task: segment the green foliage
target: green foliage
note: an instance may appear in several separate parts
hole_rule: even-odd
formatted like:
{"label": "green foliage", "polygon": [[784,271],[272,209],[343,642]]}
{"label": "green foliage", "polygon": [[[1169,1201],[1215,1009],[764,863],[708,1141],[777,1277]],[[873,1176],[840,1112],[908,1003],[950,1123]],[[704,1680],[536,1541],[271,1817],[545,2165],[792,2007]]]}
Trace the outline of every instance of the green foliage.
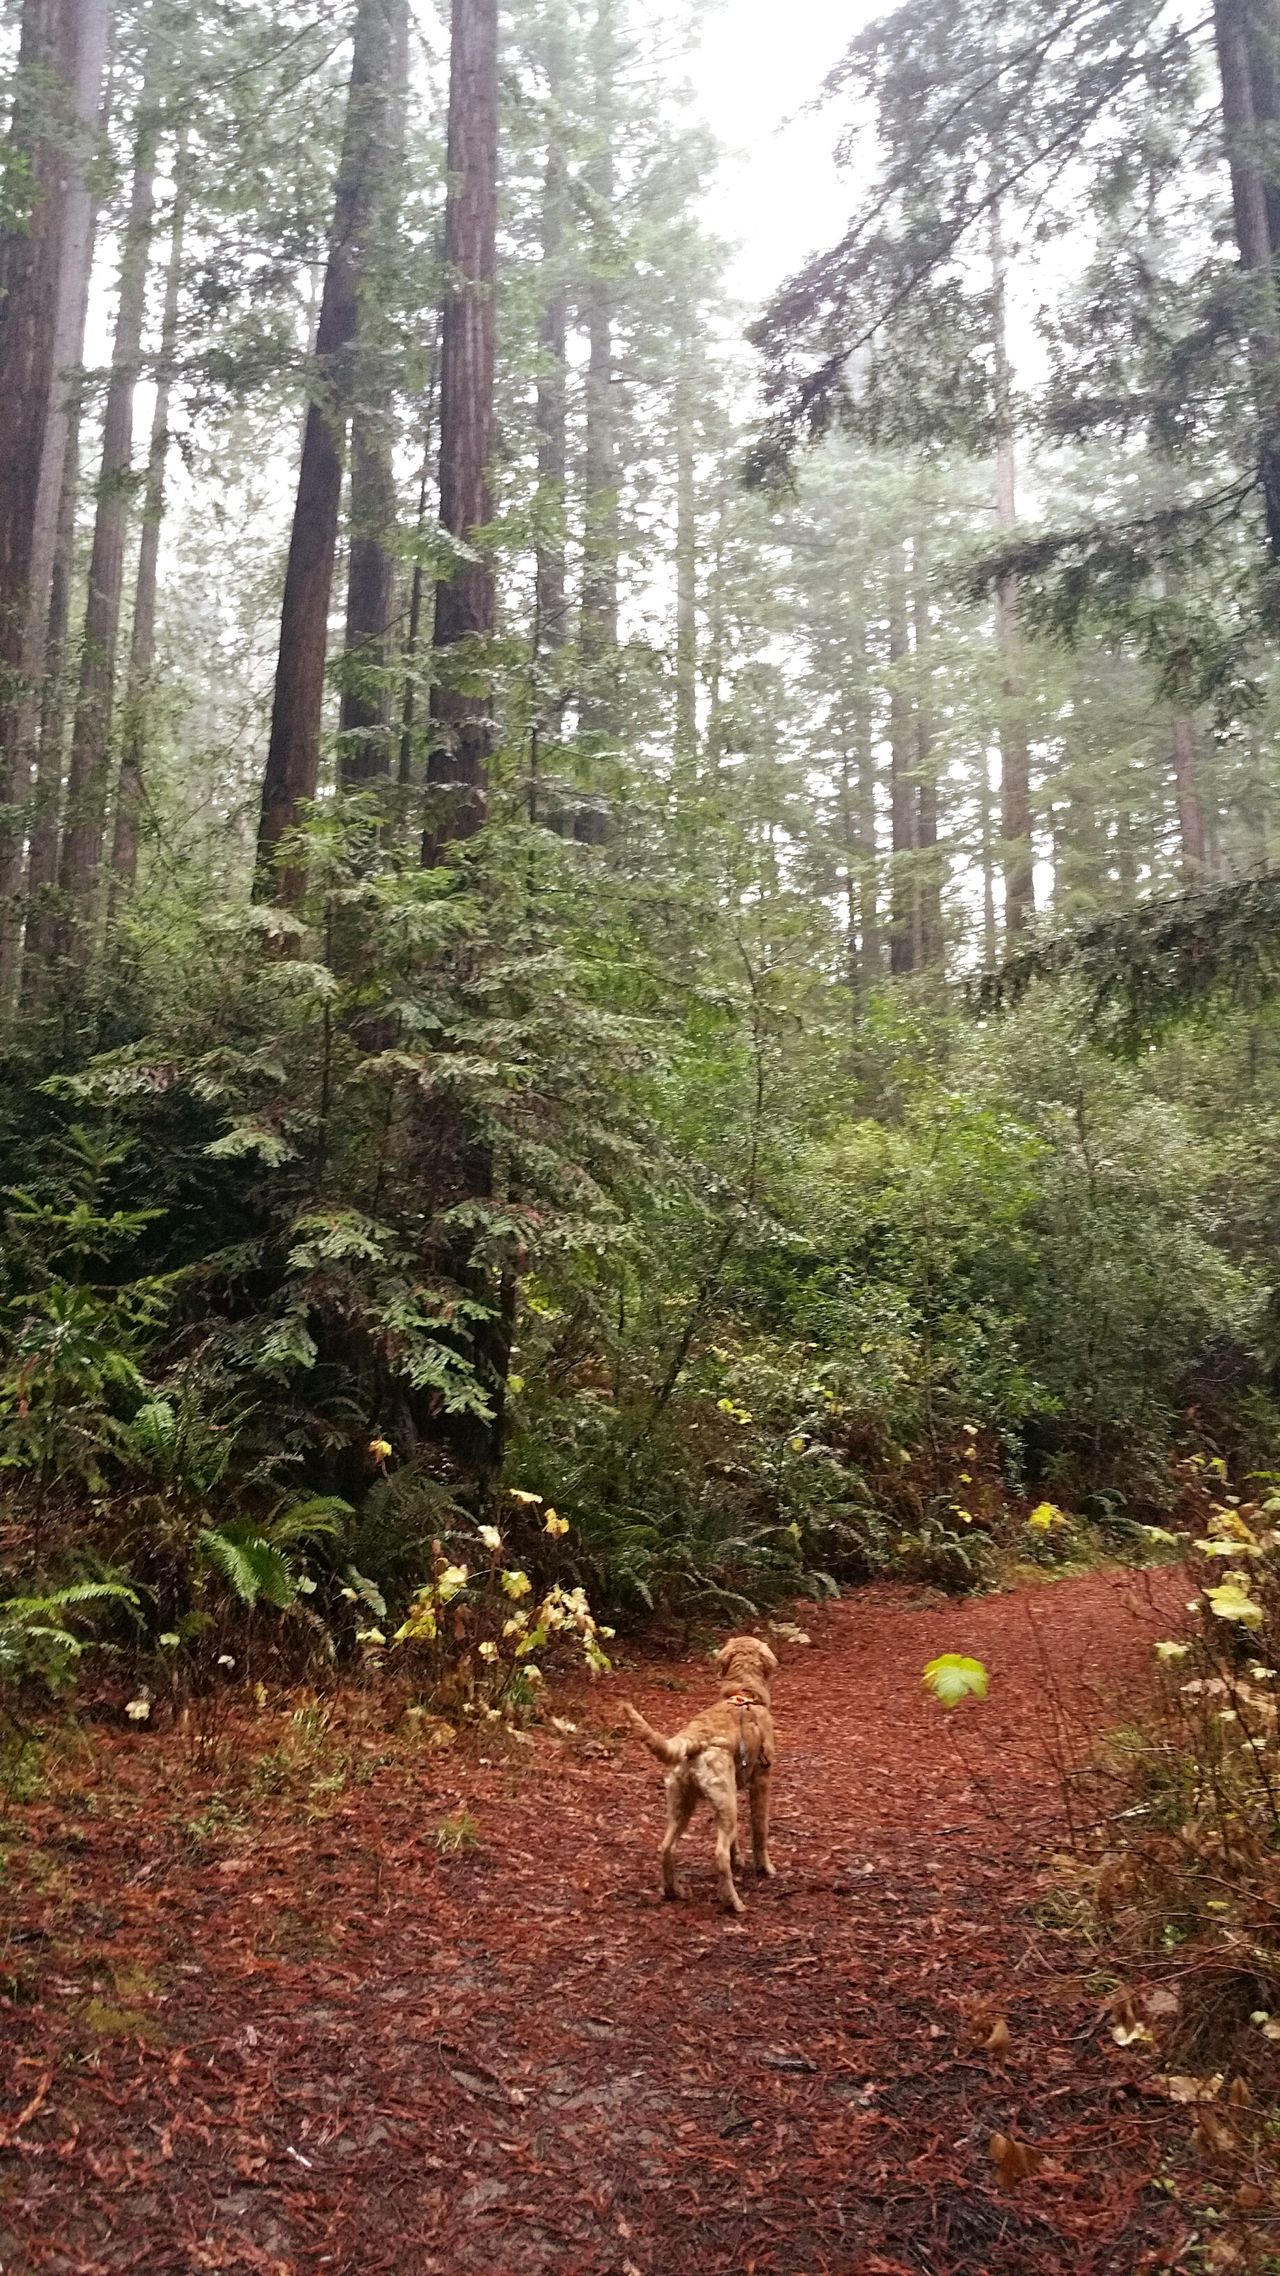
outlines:
{"label": "green foliage", "polygon": [[136,1615],[139,1607],[136,1592],[121,1582],[85,1582],[69,1584],[37,1596],[11,1597],[0,1600],[0,1687],[38,1680],[51,1691],[63,1689],[73,1676],[75,1664],[96,1640],[77,1631],[93,1608],[112,1606]]}
{"label": "green foliage", "polygon": [[1158,899],[1133,910],[1037,940],[976,982],[972,998],[979,1013],[995,1013],[1020,1002],[1036,981],[1067,982],[1082,998],[1082,1024],[1097,1037],[1135,1051],[1182,1020],[1210,1015],[1228,1004],[1252,1009],[1272,1002],[1280,985],[1280,879],[1266,872]]}

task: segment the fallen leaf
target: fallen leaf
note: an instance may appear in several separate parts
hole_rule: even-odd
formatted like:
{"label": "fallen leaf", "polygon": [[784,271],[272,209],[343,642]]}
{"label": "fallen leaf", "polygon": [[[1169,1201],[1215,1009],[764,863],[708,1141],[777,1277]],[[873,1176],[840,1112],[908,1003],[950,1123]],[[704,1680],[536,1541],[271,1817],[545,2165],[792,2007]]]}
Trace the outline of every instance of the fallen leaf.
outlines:
{"label": "fallen leaf", "polygon": [[1193,2145],[1203,2154],[1209,2156],[1227,2155],[1235,2149],[1236,2141],[1231,2129],[1223,2120],[1208,2110],[1202,2109],[1197,2119],[1192,2136]]}
{"label": "fallen leaf", "polygon": [[1034,2175],[1042,2164],[1042,2153],[1032,2146],[996,2131],[990,2137],[988,2145],[989,2154],[996,2166],[1000,2187],[1011,2189],[1021,2181]]}
{"label": "fallen leaf", "polygon": [[1003,2016],[998,2018],[984,2042],[985,2051],[1002,2058],[1012,2044],[1012,2036],[1007,2021]]}
{"label": "fallen leaf", "polygon": [[1148,2018],[1154,2021],[1169,2020],[1177,2016],[1180,2010],[1180,2000],[1176,1990],[1167,1986],[1154,1986],[1144,1994],[1143,2004]]}
{"label": "fallen leaf", "polygon": [[1223,2073],[1203,2077],[1187,2074],[1171,2074],[1162,2082],[1171,2100],[1184,2104],[1195,2104],[1213,2101],[1217,2097],[1224,2082]]}

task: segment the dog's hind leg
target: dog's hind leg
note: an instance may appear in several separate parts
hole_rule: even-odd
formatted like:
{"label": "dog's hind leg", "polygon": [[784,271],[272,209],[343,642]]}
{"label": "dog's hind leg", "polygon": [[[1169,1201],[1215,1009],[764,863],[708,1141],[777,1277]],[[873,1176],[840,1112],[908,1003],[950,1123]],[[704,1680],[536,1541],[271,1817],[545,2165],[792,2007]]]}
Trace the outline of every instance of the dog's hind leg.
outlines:
{"label": "dog's hind leg", "polygon": [[768,1841],[770,1786],[770,1774],[767,1768],[759,1767],[751,1781],[750,1792],[753,1856],[757,1872],[768,1878],[776,1877],[776,1870],[769,1856]]}
{"label": "dog's hind leg", "polygon": [[727,1794],[718,1794],[713,1802],[717,1820],[715,1859],[720,1896],[725,1907],[736,1914],[744,1913],[745,1908],[735,1887],[732,1861],[736,1849],[737,1811],[736,1793],[731,1785]]}
{"label": "dog's hind leg", "polygon": [[667,1780],[668,1823],[660,1851],[663,1894],[667,1900],[677,1900],[680,1894],[676,1872],[675,1852],[679,1841],[687,1827],[698,1798],[697,1790],[677,1774]]}

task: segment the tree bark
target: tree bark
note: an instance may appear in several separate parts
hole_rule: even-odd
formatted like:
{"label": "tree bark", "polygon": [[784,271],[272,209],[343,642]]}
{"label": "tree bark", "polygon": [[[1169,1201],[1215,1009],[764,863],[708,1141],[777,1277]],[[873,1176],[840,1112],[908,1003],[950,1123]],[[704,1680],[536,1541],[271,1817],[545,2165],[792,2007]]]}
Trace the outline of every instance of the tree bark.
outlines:
{"label": "tree bark", "polygon": [[686,778],[695,772],[698,752],[697,692],[697,505],[695,451],[695,362],[692,342],[683,343],[675,391],[676,493],[675,569],[676,573],[676,704],[674,750],[677,773]]}
{"label": "tree bark", "polygon": [[93,225],[87,169],[105,62],[108,25],[107,0],[25,0],[9,146],[25,175],[29,209],[0,238],[0,1003],[10,999],[20,953],[23,840],[44,662],[51,585],[71,404],[63,376],[80,358]]}
{"label": "tree bark", "polygon": [[340,719],[339,770],[342,787],[351,791],[389,777],[391,770],[390,648],[395,589],[398,494],[394,467],[395,397],[389,361],[390,343],[379,320],[382,289],[395,254],[403,193],[408,65],[408,17],[406,0],[389,0],[392,45],[387,137],[373,156],[371,247],[360,291],[361,368],[352,418],[350,502],[350,545]]}
{"label": "tree bark", "polygon": [[859,621],[856,631],[856,652],[861,666],[855,700],[858,838],[861,867],[859,898],[862,978],[869,989],[877,985],[882,975],[883,957],[880,918],[876,776],[871,700],[867,674],[867,633],[865,623]]}
{"label": "tree bark", "polygon": [[725,586],[726,508],[722,494],[716,508],[714,532],[710,553],[707,593],[707,648],[706,677],[708,705],[704,760],[706,774],[713,785],[718,778],[723,751],[724,729],[724,692],[726,633]]}
{"label": "tree bark", "polygon": [[403,676],[398,767],[397,772],[401,823],[406,819],[414,774],[417,703],[417,662],[421,639],[426,582],[424,561],[432,472],[436,457],[436,399],[439,353],[438,330],[433,334],[429,361],[415,529],[415,549],[411,579],[406,635],[401,657]]}
{"label": "tree bark", "polygon": [[109,785],[110,747],[126,540],[130,513],[134,398],[139,371],[154,210],[155,173],[161,121],[153,92],[154,49],[145,74],[135,126],[130,201],[122,247],[116,327],[104,413],[102,448],[59,868],[58,948],[62,993],[79,995],[95,924]]}
{"label": "tree bark", "polygon": [[[1034,858],[1031,831],[1030,760],[1023,680],[1016,577],[1001,578],[996,590],[996,631],[1001,664],[1001,793],[1006,939],[1015,943],[1034,916]],[[991,229],[993,381],[996,432],[995,520],[998,531],[1012,531],[1016,523],[1016,486],[1011,378],[1007,348],[1005,255],[999,207],[993,208]]]}
{"label": "tree bark", "polygon": [[567,28],[564,0],[547,0],[543,51],[547,96],[547,142],[541,208],[541,311],[535,424],[537,439],[536,625],[539,654],[555,652],[565,644],[568,630],[565,531],[567,472],[567,290],[564,262],[564,245],[569,194],[569,178],[562,107],[567,79]]}
{"label": "tree bark", "polygon": [[352,355],[358,333],[361,270],[372,219],[379,156],[388,136],[394,41],[390,0],[358,0],[354,22],[352,68],[323,289],[286,572],[270,734],[263,782],[254,887],[255,899],[297,903],[305,888],[305,874],[296,861],[281,865],[280,845],[318,788],[328,624],[352,383]]}
{"label": "tree bark", "polygon": [[1172,721],[1172,758],[1183,870],[1195,877],[1203,877],[1207,867],[1207,838],[1204,812],[1200,797],[1197,779],[1195,726],[1190,718],[1178,715]]}
{"label": "tree bark", "polygon": [[876,879],[876,825],[874,760],[865,621],[856,606],[847,612],[847,648],[839,696],[837,802],[845,873],[846,957],[850,988],[857,997],[876,985],[880,975],[880,949]]}
{"label": "tree bark", "polygon": [[581,690],[579,721],[584,738],[608,742],[617,732],[616,686],[619,606],[619,499],[614,397],[614,299],[612,275],[615,185],[615,83],[617,67],[616,0],[599,0],[591,36],[594,150],[585,175],[591,202],[591,257],[584,311],[588,338],[584,464],[584,528],[579,650]]}
{"label": "tree bark", "polygon": [[983,892],[983,968],[989,971],[996,969],[998,958],[995,885],[995,849],[992,830],[992,795],[989,755],[985,747],[980,755],[977,788],[978,798],[979,850]]}
{"label": "tree bark", "polygon": [[899,976],[915,970],[915,936],[914,907],[916,880],[914,872],[917,814],[914,741],[911,699],[902,677],[909,652],[907,596],[901,544],[894,545],[891,557],[888,592],[890,689],[889,724],[891,791],[890,972]]}
{"label": "tree bark", "polygon": [[[1241,266],[1250,276],[1254,298],[1249,337],[1249,352],[1258,427],[1258,471],[1268,549],[1274,564],[1280,565],[1280,312],[1277,308],[1273,245],[1268,208],[1268,185],[1259,156],[1260,118],[1250,54],[1250,20],[1245,0],[1215,0],[1214,23],[1221,87],[1224,140],[1230,173],[1235,237]],[[1260,28],[1269,41],[1277,35],[1271,18]]]}
{"label": "tree bark", "polygon": [[[453,0],[452,13],[440,387],[440,517],[443,530],[458,544],[469,547],[492,516],[489,476],[494,416],[498,97],[498,0]],[[437,586],[433,643],[439,674],[431,694],[432,746],[428,762],[428,799],[422,860],[433,864],[447,842],[473,835],[486,818],[492,708],[490,695],[459,685],[458,663],[485,668],[476,651],[494,632],[494,587],[489,559],[474,552]]]}
{"label": "tree bark", "polygon": [[927,562],[923,538],[917,538],[914,548],[913,617],[917,674],[917,694],[915,715],[917,794],[916,841],[918,850],[916,903],[918,960],[923,968],[942,966],[945,952],[942,901],[943,869],[938,840],[937,764],[933,746],[933,727],[928,695],[928,658],[931,629]]}
{"label": "tree bark", "polygon": [[187,134],[183,128],[174,158],[174,189],[154,405],[145,486],[124,709],[121,760],[117,784],[111,862],[110,917],[116,918],[131,896],[136,879],[148,740],[148,716],[155,657],[159,549],[164,507],[173,371],[177,348],[184,234],[188,191]]}
{"label": "tree bark", "polygon": [[21,1008],[36,1009],[42,998],[57,941],[57,874],[70,687],[70,612],[74,565],[76,515],[79,497],[81,408],[78,401],[73,405],[67,441],[48,612],[45,677],[42,689],[38,753],[33,794],[25,886],[25,928],[21,964]]}

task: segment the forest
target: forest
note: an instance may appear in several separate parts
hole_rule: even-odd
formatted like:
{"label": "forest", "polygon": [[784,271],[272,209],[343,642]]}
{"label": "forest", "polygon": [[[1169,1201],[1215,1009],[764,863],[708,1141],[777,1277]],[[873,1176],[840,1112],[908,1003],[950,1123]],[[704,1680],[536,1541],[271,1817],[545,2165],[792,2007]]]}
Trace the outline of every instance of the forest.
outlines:
{"label": "forest", "polygon": [[[834,152],[845,220],[824,239],[777,161],[791,272],[749,306],[708,201],[740,162],[707,124],[706,0],[0,0],[0,2002],[15,2023],[0,2109],[0,2261],[22,2271],[982,2271],[1280,2268],[1280,17],[1272,0],[913,0],[831,23],[805,131]],[[601,2040],[559,2048],[550,2135],[519,2132],[572,2004],[631,2000],[658,2028],[669,1919],[642,1901],[652,1795],[619,1739],[611,1676],[623,1667],[664,1730],[723,1634],[770,1633],[823,1834],[792,1916],[760,1885],[785,2011],[759,2017],[768,2110],[734,2099],[682,2148]],[[849,1968],[916,2021],[867,2015],[828,2057],[823,1905],[847,1901],[866,1824],[896,1965],[841,1914]],[[627,2183],[592,2132],[625,2075],[684,2176]],[[919,1890],[965,1959],[949,2070],[928,2034]],[[613,1990],[584,1928],[553,1952],[566,1857],[573,1920],[635,1888]],[[409,1999],[440,2077],[407,2084],[365,1976]],[[378,2139],[278,2098],[285,2069],[344,2077]],[[485,1950],[501,1976],[488,2054],[452,1951]],[[683,2033],[722,2002],[743,1954],[717,1926]],[[511,1846],[546,1950],[483,1876]],[[1003,1928],[973,1921],[972,1869],[1009,1887]],[[712,2093],[694,2035],[666,2057],[688,2098]],[[188,2042],[234,2051],[198,2092],[178,2080]],[[374,2246],[352,2205],[414,2181]],[[404,1891],[427,1871],[442,1925],[432,1951]],[[629,1848],[597,1830],[625,1764]],[[255,1985],[314,1972],[280,1992],[268,2062]],[[523,2159],[561,2210],[533,2216],[512,2177]],[[944,2118],[922,2118],[908,2084],[936,2064]],[[342,2133],[355,2194],[315,2178]],[[747,0],[720,0],[746,47],[765,35]],[[74,2216],[55,2210],[58,2161],[78,2173]]]}

